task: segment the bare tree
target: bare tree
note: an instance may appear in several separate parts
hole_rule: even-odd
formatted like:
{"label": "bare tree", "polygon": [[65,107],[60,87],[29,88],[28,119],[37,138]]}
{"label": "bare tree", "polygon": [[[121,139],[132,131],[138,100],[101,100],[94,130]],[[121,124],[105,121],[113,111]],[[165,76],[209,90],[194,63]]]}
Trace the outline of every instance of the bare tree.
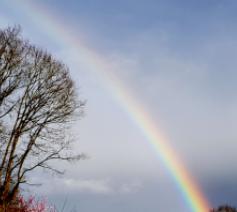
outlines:
{"label": "bare tree", "polygon": [[209,212],[237,212],[237,209],[233,207],[226,205],[224,205],[222,206],[217,207],[219,208],[213,209]]}
{"label": "bare tree", "polygon": [[74,155],[70,150],[72,140],[67,138],[67,130],[76,115],[80,115],[84,106],[84,102],[77,99],[73,82],[69,75],[69,70],[64,64],[55,59],[49,54],[23,40],[20,36],[20,32],[19,28],[9,28],[0,32],[0,204],[12,201],[17,193],[20,185],[27,182],[27,173],[39,167],[59,173],[63,173],[51,165],[49,161],[56,160],[60,160],[71,161],[80,159],[83,155]]}

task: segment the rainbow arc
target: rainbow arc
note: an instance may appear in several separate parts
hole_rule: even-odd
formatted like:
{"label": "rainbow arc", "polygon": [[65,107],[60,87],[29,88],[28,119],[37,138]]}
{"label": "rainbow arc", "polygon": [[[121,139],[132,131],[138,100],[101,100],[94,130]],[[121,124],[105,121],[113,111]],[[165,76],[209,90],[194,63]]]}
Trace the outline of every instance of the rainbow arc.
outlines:
{"label": "rainbow arc", "polygon": [[112,68],[104,58],[91,48],[90,48],[84,43],[74,34],[70,34],[70,29],[61,24],[56,14],[52,14],[48,9],[37,4],[36,1],[25,1],[25,4],[19,2],[19,7],[26,12],[30,13],[32,20],[40,29],[45,30],[52,39],[55,40],[64,46],[73,47],[78,49],[78,55],[83,54],[84,57],[89,66],[93,68],[105,81],[107,85],[112,91],[113,95],[117,98],[124,109],[134,121],[140,129],[140,130],[145,136],[148,142],[156,151],[160,159],[165,166],[183,195],[186,202],[189,206],[191,211],[196,212],[208,212],[210,207],[208,202],[200,188],[179,159],[176,153],[167,140],[157,128],[155,123],[145,109],[135,100],[133,96],[129,94],[129,90],[128,88],[111,69]]}

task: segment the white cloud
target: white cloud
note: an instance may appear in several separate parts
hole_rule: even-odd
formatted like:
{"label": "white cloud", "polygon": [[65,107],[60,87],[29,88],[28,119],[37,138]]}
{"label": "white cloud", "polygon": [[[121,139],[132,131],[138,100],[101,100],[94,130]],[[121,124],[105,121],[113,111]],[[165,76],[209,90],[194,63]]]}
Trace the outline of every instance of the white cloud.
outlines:
{"label": "white cloud", "polygon": [[122,194],[129,193],[134,193],[136,192],[142,188],[142,184],[140,181],[136,180],[129,182],[112,182],[111,180],[107,179],[66,179],[62,182],[67,188],[69,190],[77,191],[82,192],[98,194],[113,194],[118,193]]}
{"label": "white cloud", "polygon": [[136,179],[125,179],[123,180],[107,178],[77,178],[73,177],[63,178],[52,177],[48,176],[47,178],[40,174],[36,176],[31,176],[32,182],[41,182],[44,186],[37,187],[35,191],[36,191],[38,195],[49,195],[62,192],[62,190],[67,193],[81,193],[88,194],[105,195],[128,194],[132,193],[136,193],[143,188],[143,181]]}
{"label": "white cloud", "polygon": [[112,189],[110,185],[109,180],[101,180],[95,179],[84,180],[78,179],[67,179],[63,182],[67,189],[72,190],[83,192],[93,193],[100,194],[107,194],[112,192]]}
{"label": "white cloud", "polygon": [[141,182],[136,180],[136,181],[131,182],[122,184],[119,188],[119,192],[122,193],[135,193],[141,189],[142,188],[142,184]]}

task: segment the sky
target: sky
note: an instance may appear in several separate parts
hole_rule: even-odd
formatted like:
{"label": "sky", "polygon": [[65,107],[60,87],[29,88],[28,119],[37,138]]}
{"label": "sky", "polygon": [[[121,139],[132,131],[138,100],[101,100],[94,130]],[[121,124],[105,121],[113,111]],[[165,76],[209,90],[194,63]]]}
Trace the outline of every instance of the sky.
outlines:
{"label": "sky", "polygon": [[[39,170],[31,175],[33,183],[42,183],[41,187],[26,187],[24,190],[46,198],[60,210],[66,201],[66,211],[95,212],[142,212],[147,211],[188,212],[192,211],[157,152],[149,143],[131,114],[113,89],[117,79],[126,86],[126,92],[141,105],[153,120],[158,131],[162,132],[188,171],[194,178],[207,200],[213,207],[225,203],[235,205],[237,192],[237,169],[236,165],[237,133],[237,100],[236,95],[237,37],[236,16],[237,4],[236,0],[121,0],[73,0],[67,1],[59,0],[23,1],[11,0],[0,0],[0,26],[3,30],[7,26],[21,25],[23,37],[40,47],[50,52],[57,58],[67,64],[78,90],[79,98],[87,100],[85,115],[73,125],[71,132],[76,140],[74,151],[88,155],[87,159],[71,165],[59,162],[54,165],[67,170],[63,176],[54,176]],[[96,65],[92,65],[85,51],[78,49],[77,38],[86,47],[102,58],[110,66],[109,73],[117,77],[109,82]],[[75,38],[74,42],[62,42],[61,37],[65,36],[65,32]],[[60,25],[60,30],[52,29],[52,22]]]}

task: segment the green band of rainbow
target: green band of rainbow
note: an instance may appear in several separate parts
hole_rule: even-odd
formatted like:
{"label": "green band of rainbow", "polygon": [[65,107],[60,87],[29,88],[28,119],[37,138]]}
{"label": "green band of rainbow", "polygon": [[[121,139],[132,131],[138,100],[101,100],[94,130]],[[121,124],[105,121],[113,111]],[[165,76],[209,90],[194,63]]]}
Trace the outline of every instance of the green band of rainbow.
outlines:
{"label": "green band of rainbow", "polygon": [[158,130],[155,124],[151,119],[149,115],[135,99],[129,94],[128,89],[111,70],[111,67],[108,62],[91,48],[90,48],[84,43],[74,34],[70,34],[71,29],[61,24],[57,16],[48,11],[47,8],[43,8],[32,1],[25,1],[25,4],[21,3],[17,4],[25,14],[29,14],[32,21],[36,24],[43,30],[48,33],[51,39],[55,40],[64,46],[73,47],[78,49],[78,55],[83,57],[88,65],[98,72],[106,82],[106,83],[112,91],[113,95],[119,100],[118,102],[123,105],[124,108],[138,126],[143,134],[146,136],[147,140],[155,150],[177,185],[184,196],[192,212],[208,212],[210,207],[206,199],[200,190],[199,186],[195,182],[183,165],[183,164],[178,158],[176,154],[167,141]]}

